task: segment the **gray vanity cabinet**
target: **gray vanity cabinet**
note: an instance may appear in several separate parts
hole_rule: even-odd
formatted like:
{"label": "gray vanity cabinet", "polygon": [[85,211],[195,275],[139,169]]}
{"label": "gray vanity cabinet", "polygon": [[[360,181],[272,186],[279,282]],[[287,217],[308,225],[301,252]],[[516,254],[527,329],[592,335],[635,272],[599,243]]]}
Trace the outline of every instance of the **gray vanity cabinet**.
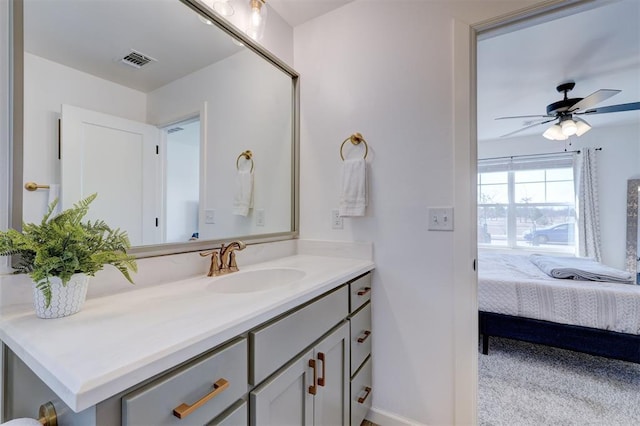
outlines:
{"label": "gray vanity cabinet", "polygon": [[350,283],[350,312],[349,316],[350,332],[350,372],[351,376],[350,387],[350,424],[355,425],[360,425],[364,419],[371,405],[372,379],[371,340],[372,335],[371,304],[370,300],[371,294],[371,274],[366,274]]}
{"label": "gray vanity cabinet", "polygon": [[203,425],[240,426],[320,425],[325,426],[360,425],[370,406],[371,380],[371,325],[370,292],[371,274],[367,273],[247,331],[221,345],[78,413],[72,411],[12,351],[6,350],[5,364],[6,416],[12,418],[33,416],[34,407],[51,400],[59,413],[59,426]]}
{"label": "gray vanity cabinet", "polygon": [[259,426],[300,425],[327,425],[336,426],[349,424],[349,326],[344,322],[311,349],[302,354],[250,393],[251,413],[251,425]]}

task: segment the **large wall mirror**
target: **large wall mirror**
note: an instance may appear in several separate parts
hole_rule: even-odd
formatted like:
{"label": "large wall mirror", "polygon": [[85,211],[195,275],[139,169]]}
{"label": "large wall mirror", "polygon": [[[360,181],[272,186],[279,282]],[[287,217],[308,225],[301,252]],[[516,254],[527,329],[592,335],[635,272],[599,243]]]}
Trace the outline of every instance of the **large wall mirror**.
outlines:
{"label": "large wall mirror", "polygon": [[[24,57],[21,65],[24,81],[22,138],[13,144],[22,146],[23,158],[15,154],[14,167],[22,170],[22,183],[33,182],[44,187],[31,192],[14,184],[13,203],[21,203],[23,215],[12,222],[39,222],[53,198],[59,197],[62,209],[93,193],[99,193],[90,210],[90,219],[99,218],[128,232],[135,254],[142,256],[198,250],[219,241],[240,238],[255,242],[294,237],[297,231],[297,160],[298,116],[297,73],[196,0],[23,0],[23,22],[13,26],[23,30]],[[249,185],[254,189],[247,197]]]}

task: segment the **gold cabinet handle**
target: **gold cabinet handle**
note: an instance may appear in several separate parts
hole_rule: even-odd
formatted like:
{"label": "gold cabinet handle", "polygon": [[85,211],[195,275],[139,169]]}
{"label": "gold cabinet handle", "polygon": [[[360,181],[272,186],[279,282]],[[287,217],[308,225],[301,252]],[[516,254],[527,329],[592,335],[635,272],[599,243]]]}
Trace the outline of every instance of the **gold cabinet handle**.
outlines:
{"label": "gold cabinet handle", "polygon": [[369,287],[363,287],[357,291],[357,295],[359,296],[363,296],[370,292],[371,290],[371,288]]}
{"label": "gold cabinet handle", "polygon": [[325,355],[325,354],[321,352],[319,353],[318,354],[318,358],[322,363],[322,377],[317,379],[318,385],[324,387],[325,385],[326,370],[325,369],[326,360]]}
{"label": "gold cabinet handle", "polygon": [[315,359],[311,359],[308,364],[313,370],[313,385],[309,386],[308,390],[310,394],[315,395],[316,395],[317,391],[317,385],[316,387],[317,378],[317,374],[316,363]]}
{"label": "gold cabinet handle", "polygon": [[191,414],[207,402],[221,393],[229,387],[229,383],[226,379],[222,378],[214,383],[214,389],[192,405],[190,405],[183,403],[179,406],[173,410],[173,415],[181,419],[186,417]]}
{"label": "gold cabinet handle", "polygon": [[363,333],[364,336],[358,338],[357,341],[358,343],[362,343],[371,335],[371,331],[367,330],[366,329]]}
{"label": "gold cabinet handle", "polygon": [[361,397],[358,398],[358,403],[363,404],[370,394],[372,389],[370,388],[372,387],[365,387],[365,395]]}

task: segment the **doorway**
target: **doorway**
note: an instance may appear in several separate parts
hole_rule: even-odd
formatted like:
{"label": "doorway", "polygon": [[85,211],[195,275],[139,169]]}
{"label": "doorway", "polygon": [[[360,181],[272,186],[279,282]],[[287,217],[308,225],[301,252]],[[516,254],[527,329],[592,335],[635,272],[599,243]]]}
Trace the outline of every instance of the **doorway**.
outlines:
{"label": "doorway", "polygon": [[[586,118],[594,128],[589,137],[573,138],[567,141],[548,141],[541,135],[553,122],[539,124],[527,117],[512,121],[494,119],[504,116],[546,115],[545,106],[563,95],[555,92],[555,87],[568,80],[575,80],[576,86],[572,97],[584,97],[599,89],[624,89],[611,104],[618,104],[638,101],[640,92],[637,85],[628,87],[617,87],[616,81],[626,71],[635,69],[637,79],[638,63],[621,58],[596,59],[602,54],[611,54],[614,50],[607,47],[606,37],[595,37],[591,42],[584,45],[574,43],[564,46],[556,40],[562,40],[568,27],[577,33],[593,35],[587,31],[583,33],[573,25],[562,23],[564,19],[571,19],[583,14],[592,16],[599,27],[614,35],[623,25],[620,20],[601,18],[595,19],[596,15],[604,12],[607,7],[620,7],[624,2],[594,4],[590,2],[580,1],[565,7],[557,4],[552,8],[502,20],[481,28],[475,27],[477,37],[471,49],[477,53],[477,61],[473,66],[477,79],[477,114],[473,118],[477,125],[477,139],[474,147],[478,158],[509,157],[520,155],[536,155],[551,152],[578,150],[589,146],[589,139],[597,133],[596,128],[608,126],[603,120],[618,119],[617,114],[605,114]],[[511,47],[493,48],[506,53],[505,49],[511,48],[511,55],[505,54],[503,60],[491,58],[491,66],[514,70],[505,76],[494,70],[492,76],[483,75],[483,66],[487,66],[481,43],[519,32],[532,32],[533,27],[547,28],[546,33],[537,39],[531,38]],[[500,233],[495,229],[488,229],[478,222],[478,246],[495,245],[497,232],[506,242],[508,232]],[[527,246],[526,233],[522,230],[513,234],[513,245]],[[483,85],[493,77],[502,85],[488,95]],[[615,147],[605,151],[604,159],[626,146],[618,136]],[[527,69],[518,71],[514,64],[521,59],[529,60]],[[509,106],[505,110],[497,112],[488,107],[494,100],[496,104]],[[539,95],[523,96],[527,87],[535,87]],[[548,28],[555,26],[566,31],[554,36]],[[604,84],[596,80],[597,74],[603,74],[607,79]],[[546,80],[545,87],[537,86],[537,77]],[[603,214],[603,218],[613,210],[611,202]],[[548,35],[557,41],[550,44],[543,41]],[[627,152],[626,157],[632,157],[637,162],[638,154]],[[501,136],[515,131],[518,138]],[[524,104],[521,98],[532,101],[531,107]],[[617,164],[624,160],[625,154],[621,153]],[[472,176],[473,186],[477,185],[477,176]],[[548,248],[558,249],[562,245],[558,243]],[[613,24],[615,28],[605,27],[606,22]],[[512,127],[494,127],[498,124],[504,124]],[[511,422],[518,423],[518,418],[511,418]],[[477,212],[473,214],[475,220],[479,219]],[[598,144],[602,144],[605,139],[599,138]],[[550,60],[550,54],[559,55]],[[612,253],[618,249],[613,248],[607,252]],[[640,40],[637,35],[631,40]],[[531,126],[521,132],[517,130]],[[634,140],[637,145],[637,132]],[[538,48],[542,53],[537,56]],[[620,165],[615,173],[620,171]],[[597,27],[592,23],[591,28]]]}
{"label": "doorway", "polygon": [[198,238],[200,177],[200,155],[201,125],[199,115],[173,124],[162,129],[166,133],[165,178],[164,186],[165,202],[165,242],[173,243],[184,242]]}

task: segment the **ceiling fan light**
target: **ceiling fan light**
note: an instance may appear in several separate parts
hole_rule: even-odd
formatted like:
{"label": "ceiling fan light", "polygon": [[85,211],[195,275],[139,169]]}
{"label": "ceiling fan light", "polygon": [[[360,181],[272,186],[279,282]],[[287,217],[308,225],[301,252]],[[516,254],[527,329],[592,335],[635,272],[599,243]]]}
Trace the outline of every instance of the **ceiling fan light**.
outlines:
{"label": "ceiling fan light", "polygon": [[580,136],[587,132],[591,129],[591,127],[586,121],[579,118],[575,118],[576,128],[577,126],[576,136]]}
{"label": "ceiling fan light", "polygon": [[543,133],[543,137],[544,137],[550,140],[565,140],[569,137],[565,135],[564,135],[562,131],[562,127],[558,124],[555,124],[551,126]]}
{"label": "ceiling fan light", "polygon": [[566,136],[571,136],[577,133],[577,126],[575,122],[570,118],[567,118],[562,120],[560,124],[562,133]]}

